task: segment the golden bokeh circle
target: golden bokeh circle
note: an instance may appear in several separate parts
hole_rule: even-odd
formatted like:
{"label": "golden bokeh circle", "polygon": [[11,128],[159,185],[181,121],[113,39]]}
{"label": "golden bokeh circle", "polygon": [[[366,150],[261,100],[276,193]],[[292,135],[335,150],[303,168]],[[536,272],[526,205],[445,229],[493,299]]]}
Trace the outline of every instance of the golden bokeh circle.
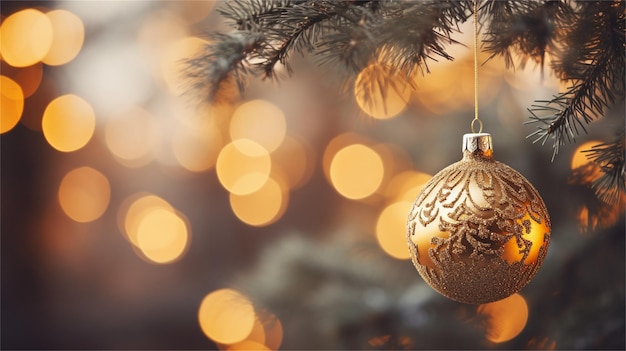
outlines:
{"label": "golden bokeh circle", "polygon": [[90,104],[78,96],[72,94],[68,94],[58,97],[49,103],[44,112],[42,120],[42,130],[45,137],[49,144],[59,151],[66,152],[76,151],[86,145],[89,140],[91,139],[95,129],[96,120],[94,111]]}
{"label": "golden bokeh circle", "polygon": [[216,342],[229,345],[243,341],[249,336],[253,329],[257,317],[253,305],[246,296],[233,289],[219,289],[208,294],[203,298],[198,311],[198,319],[200,327],[203,332],[207,337]]}
{"label": "golden bokeh circle", "polygon": [[90,167],[81,167],[71,171],[65,175],[60,184],[58,192],[58,199],[63,212],[74,221],[82,223],[90,222],[100,218],[107,208],[109,204],[111,194],[109,181],[102,173]]}

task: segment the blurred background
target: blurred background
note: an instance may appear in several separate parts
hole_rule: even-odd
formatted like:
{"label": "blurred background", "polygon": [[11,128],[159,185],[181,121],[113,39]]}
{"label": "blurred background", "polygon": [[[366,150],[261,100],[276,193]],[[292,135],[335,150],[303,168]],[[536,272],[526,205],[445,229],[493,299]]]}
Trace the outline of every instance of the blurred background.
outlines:
{"label": "blurred background", "polygon": [[542,79],[539,66],[508,70],[497,58],[480,67],[480,115],[494,142],[495,158],[521,172],[541,193],[552,218],[552,237],[547,259],[532,282],[519,293],[499,302],[477,306],[452,302],[433,291],[421,278],[410,261],[405,234],[406,216],[422,185],[435,173],[461,158],[461,136],[471,130],[474,88],[470,22],[456,37],[463,45],[449,47],[454,62],[429,62],[431,74],[414,76],[415,89],[383,91],[368,104],[354,87],[372,71],[365,69],[352,85],[339,79],[341,67],[319,67],[312,58],[294,58],[294,76],[277,82],[253,80],[237,102],[206,106],[187,93],[180,60],[191,57],[204,45],[207,32],[229,29],[216,11],[221,1],[3,1],[1,8],[1,196],[2,349],[483,349],[625,349],[624,207],[604,205],[592,195],[593,167],[580,151],[608,139],[625,124],[623,100],[550,163],[552,149],[525,139],[534,129],[524,124],[530,104],[558,93],[561,84],[547,71]]}

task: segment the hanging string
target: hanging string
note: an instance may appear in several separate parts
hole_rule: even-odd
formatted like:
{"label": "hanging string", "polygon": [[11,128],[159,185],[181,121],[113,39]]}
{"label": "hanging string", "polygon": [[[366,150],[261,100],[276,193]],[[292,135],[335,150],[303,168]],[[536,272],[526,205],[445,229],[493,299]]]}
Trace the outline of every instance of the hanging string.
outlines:
{"label": "hanging string", "polygon": [[474,67],[474,118],[471,123],[471,127],[472,133],[476,133],[476,124],[478,124],[478,133],[481,133],[483,128],[483,124],[478,115],[478,0],[474,0],[473,3],[474,7],[473,11],[474,27],[473,40],[474,38],[474,55],[473,59]]}

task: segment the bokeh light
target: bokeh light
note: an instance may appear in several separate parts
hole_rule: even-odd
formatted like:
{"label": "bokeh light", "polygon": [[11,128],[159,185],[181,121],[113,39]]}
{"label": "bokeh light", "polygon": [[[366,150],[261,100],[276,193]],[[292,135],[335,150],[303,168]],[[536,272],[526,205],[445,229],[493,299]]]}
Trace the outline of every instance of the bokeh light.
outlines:
{"label": "bokeh light", "polygon": [[18,68],[7,65],[2,65],[2,73],[16,82],[22,89],[24,97],[25,99],[33,95],[37,90],[42,82],[43,74],[43,63],[37,63],[27,67]]}
{"label": "bokeh light", "polygon": [[432,175],[412,170],[408,170],[395,175],[389,182],[385,188],[385,196],[393,201],[407,201],[414,202],[423,187],[432,177]]}
{"label": "bokeh light", "polygon": [[243,195],[230,194],[230,204],[233,211],[240,220],[252,226],[265,226],[273,223],[281,217],[287,206],[289,192],[278,184],[278,182],[270,177],[261,188],[254,192],[249,194]]}
{"label": "bokeh light", "polygon": [[110,184],[107,178],[100,172],[90,167],[81,167],[71,171],[65,175],[60,184],[58,192],[58,199],[61,207],[66,215],[77,222],[84,223],[93,221],[101,217],[109,205],[110,197]]}
{"label": "bokeh light", "polygon": [[118,220],[120,229],[125,233],[127,238],[133,245],[137,246],[139,245],[137,236],[139,225],[146,214],[159,209],[164,209],[171,212],[174,212],[174,208],[165,200],[158,196],[148,193],[137,193],[128,197],[121,205]]}
{"label": "bokeh light", "polygon": [[397,259],[405,260],[410,258],[406,235],[406,224],[409,212],[412,205],[411,201],[401,201],[391,204],[383,209],[378,218],[376,225],[376,238],[381,248],[389,255]]}
{"label": "bokeh light", "polygon": [[118,216],[118,225],[135,248],[139,250],[140,256],[151,262],[160,264],[174,262],[184,254],[190,243],[190,231],[187,218],[173,207],[169,202],[158,196],[148,193],[136,193],[125,199],[119,209]]}
{"label": "bokeh light", "polygon": [[285,137],[286,131],[286,122],[284,114],[281,109],[269,102],[264,100],[254,100],[241,104],[235,111],[231,119],[230,126],[230,135],[232,140],[243,139],[249,139],[261,145],[270,153],[277,149]]}
{"label": "bokeh light", "polygon": [[13,80],[5,76],[0,76],[0,133],[5,133],[13,129],[20,119],[22,115],[24,107],[24,95],[20,86]]}
{"label": "bokeh light", "polygon": [[490,341],[496,343],[500,343],[508,341],[514,338],[522,332],[527,322],[529,313],[526,301],[521,295],[516,293],[504,299],[492,303],[482,304],[477,307],[477,312],[483,316],[486,323],[486,338]]}
{"label": "bokeh light", "polygon": [[217,2],[213,1],[187,1],[185,2],[179,2],[167,3],[171,7],[170,11],[174,12],[174,11],[186,21],[190,23],[195,23],[200,21],[204,19],[214,8]]}
{"label": "bokeh light", "polygon": [[245,340],[243,341],[235,344],[229,345],[225,348],[225,350],[232,351],[248,351],[252,350],[259,351],[269,351],[272,349],[267,348],[264,344],[251,340]]}
{"label": "bokeh light", "polygon": [[338,151],[333,158],[330,167],[330,175],[332,184],[339,193],[343,196],[350,199],[362,199],[367,197],[374,193],[380,186],[384,175],[384,169],[381,157],[372,149],[362,144],[353,144]]}
{"label": "bokeh light", "polygon": [[[429,64],[429,72],[426,76],[422,71],[416,70],[413,76],[416,88],[414,96],[418,102],[432,112],[432,115],[445,115],[454,111],[472,108],[474,103],[474,66],[473,55],[469,55],[469,50],[465,50],[465,55],[461,55],[453,62],[445,60]],[[497,64],[495,59],[480,67],[480,83],[478,87],[479,103],[484,106],[490,103],[497,95],[503,82],[503,64]],[[487,62],[489,58],[489,53],[479,53],[478,62]]]}
{"label": "bokeh light", "polygon": [[377,119],[386,119],[394,117],[405,109],[410,98],[412,90],[406,79],[400,74],[395,72],[383,63],[373,63],[363,69],[356,78],[354,89],[355,98],[360,108],[369,115]]}
{"label": "bokeh light", "polygon": [[[610,258],[616,225],[623,223],[624,205],[597,208],[590,182],[565,186],[571,177],[556,180],[563,172],[546,172],[542,188],[553,193],[571,190],[571,203],[559,204],[554,222],[571,233],[578,221],[597,233],[584,237],[572,234],[548,256],[554,265],[530,286],[534,296],[569,293],[570,303],[549,319],[543,312],[528,323],[528,306],[520,295],[478,307],[447,304],[421,281],[413,285],[386,264],[407,264],[406,220],[411,204],[431,175],[424,173],[458,151],[444,139],[452,124],[473,109],[473,69],[468,46],[446,43],[456,61],[428,60],[429,74],[411,76],[412,86],[379,61],[354,74],[348,98],[332,93],[342,77],[323,77],[323,69],[294,56],[295,76],[277,86],[252,74],[241,99],[220,99],[206,110],[194,109],[197,102],[209,105],[205,95],[192,93],[182,71],[184,63],[208,42],[192,35],[224,30],[230,22],[217,13],[220,1],[118,2],[6,2],[1,20],[0,132],[5,150],[6,228],[17,228],[6,243],[11,291],[7,304],[18,318],[7,338],[8,346],[90,347],[101,345],[136,348],[218,348],[224,350],[273,350],[303,347],[327,349],[346,347],[379,349],[508,347],[541,349],[613,342],[615,330],[603,328],[574,337],[582,322],[603,319],[607,328],[614,318],[598,307],[596,316],[573,313],[588,301],[604,301],[613,286],[601,286],[614,268],[593,276],[585,290],[549,287],[562,269],[582,277],[575,258],[588,258],[587,273],[595,256]],[[480,68],[480,105],[513,128],[506,132],[498,122],[491,127],[508,137],[508,149],[530,147],[523,138],[515,138],[526,105],[550,95],[538,68],[505,72],[503,59],[496,57]],[[600,141],[583,143],[571,156],[572,170],[591,164],[583,151]],[[415,311],[408,320],[381,326],[381,318],[397,311]],[[504,257],[512,263],[522,258],[514,238],[504,246]],[[527,216],[518,222],[530,220],[529,240],[539,243],[541,227]],[[476,332],[476,307],[488,325]],[[442,333],[453,324],[458,338],[441,338]],[[527,262],[536,260],[540,246],[533,243]],[[599,123],[594,138],[612,132]],[[471,43],[471,20],[469,26],[462,43]],[[277,75],[288,74],[285,64],[278,63]],[[234,81],[226,81],[224,87],[237,93]],[[265,311],[259,306],[271,306],[281,317]],[[527,172],[539,162],[522,162]],[[559,166],[570,166],[567,151]],[[212,291],[230,284],[243,288]]]}
{"label": "bokeh light", "polygon": [[585,150],[590,150],[593,146],[597,145],[602,144],[602,141],[592,140],[583,143],[578,146],[574,152],[572,156],[571,165],[571,169],[573,170],[582,166],[592,161],[587,158],[587,153],[583,152]]}
{"label": "bokeh light", "polygon": [[251,333],[257,317],[253,306],[247,297],[233,289],[221,289],[212,292],[205,296],[200,305],[198,313],[198,319],[200,327],[204,334],[213,341],[224,344],[234,344],[245,340]]}
{"label": "bokeh light", "polygon": [[171,142],[174,156],[179,164],[186,169],[193,172],[200,172],[208,170],[215,166],[218,155],[223,144],[221,132],[210,119],[198,116],[191,118],[194,123],[187,123],[173,131]]}
{"label": "bokeh light", "polygon": [[52,26],[52,32],[53,34],[52,43],[48,52],[41,60],[45,64],[54,66],[66,64],[76,57],[80,51],[82,47],[84,39],[84,27],[81,19],[71,12],[63,9],[59,9],[45,13],[49,19]]}
{"label": "bokeh light", "polygon": [[312,175],[314,170],[314,161],[315,157],[313,148],[304,141],[287,135],[280,147],[271,154],[272,162],[272,172],[280,173],[290,189],[295,189],[300,187],[308,182]]}
{"label": "bokeh light", "polygon": [[220,152],[217,159],[216,168],[217,175],[220,182],[227,190],[236,195],[244,195],[252,193],[258,190],[265,184],[269,177],[271,169],[271,159],[267,150],[260,145],[248,139],[240,139],[227,144]]}
{"label": "bokeh light", "polygon": [[4,20],[1,27],[0,46],[2,49],[2,57],[5,62],[14,67],[25,67],[33,65],[37,63],[43,59],[49,51],[53,41],[53,27],[51,21],[45,14],[38,10],[29,8],[13,13]]}
{"label": "bokeh light", "polygon": [[[188,28],[182,19],[174,13],[166,11],[157,11],[147,14],[142,20],[141,25],[137,32],[137,44],[142,54],[143,62],[150,67],[151,73],[158,79],[163,79],[163,66],[165,63],[163,59],[173,42],[188,36]],[[180,1],[175,4],[180,4]]]}
{"label": "bokeh light", "polygon": [[257,313],[255,320],[254,325],[250,333],[245,340],[232,345],[228,348],[232,349],[233,346],[238,347],[243,343],[249,342],[253,342],[265,348],[265,329]]}
{"label": "bokeh light", "polygon": [[330,182],[332,182],[330,174],[330,170],[333,159],[337,152],[348,145],[357,144],[371,145],[371,141],[359,134],[352,132],[346,132],[334,137],[333,139],[328,142],[325,148],[323,156],[322,163],[323,168],[326,179]]}
{"label": "bokeh light", "polygon": [[280,346],[282,342],[283,334],[282,324],[278,318],[273,314],[266,311],[257,312],[257,313],[253,328],[248,336],[242,341],[231,344],[225,344],[217,343],[218,348],[221,350],[279,350]]}
{"label": "bokeh light", "polygon": [[144,109],[139,107],[133,107],[126,111],[107,119],[105,130],[105,141],[109,150],[120,163],[128,167],[139,167],[144,165],[151,161],[154,156],[153,152],[158,144],[160,137],[160,133],[154,117]]}
{"label": "bokeh light", "polygon": [[194,57],[203,47],[207,42],[201,38],[195,37],[185,37],[175,41],[170,44],[163,54],[161,64],[161,70],[164,81],[172,94],[179,96],[185,93],[189,87],[186,86],[185,76],[182,73],[185,66],[184,60]]}
{"label": "bokeh light", "polygon": [[283,339],[283,328],[282,324],[280,320],[277,316],[269,312],[265,312],[261,313],[259,318],[263,326],[264,330],[264,335],[265,339],[264,344],[268,349],[273,350],[277,350],[279,349]]}
{"label": "bokeh light", "polygon": [[185,219],[178,213],[162,207],[160,208],[154,208],[144,213],[137,225],[137,246],[146,257],[153,262],[158,263],[170,263],[181,257],[188,245],[189,241],[189,235],[187,225]]}
{"label": "bokeh light", "polygon": [[68,152],[75,151],[83,147],[91,138],[94,132],[95,126],[95,114],[93,108],[84,99],[72,94],[68,94],[57,98],[50,102],[44,112],[42,120],[42,129],[45,137],[49,144],[56,149],[63,152]]}

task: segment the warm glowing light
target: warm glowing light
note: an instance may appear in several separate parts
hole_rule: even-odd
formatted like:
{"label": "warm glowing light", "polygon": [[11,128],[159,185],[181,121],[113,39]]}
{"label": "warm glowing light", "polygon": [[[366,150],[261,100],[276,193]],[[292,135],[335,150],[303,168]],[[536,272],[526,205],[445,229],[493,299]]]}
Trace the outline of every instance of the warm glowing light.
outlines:
{"label": "warm glowing light", "polygon": [[[265,344],[265,330],[263,325],[259,318],[258,313],[253,328],[250,333],[247,337],[243,342],[250,341],[263,345]],[[238,345],[241,343],[236,343],[238,344],[234,344],[234,345]]]}
{"label": "warm glowing light", "polygon": [[303,141],[287,136],[278,149],[271,154],[273,171],[272,172],[276,171],[281,174],[290,189],[294,189],[306,184],[313,174],[315,157],[314,152],[310,146]]}
{"label": "warm glowing light", "polygon": [[182,73],[185,66],[184,60],[191,58],[201,50],[207,42],[201,38],[195,37],[185,37],[170,44],[164,53],[161,63],[161,71],[168,88],[174,95],[179,96],[186,92],[187,89],[184,74]]}
{"label": "warm glowing light", "polygon": [[577,147],[573,154],[571,162],[571,169],[573,170],[582,166],[590,162],[590,161],[587,157],[587,153],[583,152],[585,150],[590,150],[593,146],[598,145],[603,143],[600,141],[593,140],[583,143]]}
{"label": "warm glowing light", "polygon": [[178,12],[178,14],[184,18],[187,22],[192,23],[198,22],[205,18],[213,9],[216,3],[215,1],[186,1],[184,2],[177,2],[165,3],[173,7],[169,10]]}
{"label": "warm glowing light", "polygon": [[237,291],[232,289],[219,289],[205,296],[200,305],[198,313],[198,318],[199,324],[204,334],[213,341],[224,344],[234,344],[245,340],[250,334],[254,326],[256,315],[252,303],[243,295]]}
{"label": "warm glowing light", "polygon": [[127,198],[120,208],[119,223],[131,243],[138,249],[142,256],[151,262],[163,264],[173,262],[181,257],[189,245],[190,235],[186,218],[178,212],[165,200],[155,195],[144,193],[139,193]]}
{"label": "warm glowing light", "polygon": [[42,60],[48,52],[53,42],[53,28],[49,18],[45,14],[38,10],[34,9],[25,9],[8,16],[3,22],[1,27],[0,46],[2,49],[2,57],[5,62],[14,67],[25,67],[33,65]]}
{"label": "warm glowing light", "polygon": [[230,204],[233,211],[240,220],[252,226],[265,226],[273,223],[281,217],[287,206],[288,196],[288,192],[282,188],[274,179],[269,178],[261,188],[254,192],[249,194],[243,195],[230,194]]}
{"label": "warm glowing light", "polygon": [[394,176],[387,185],[385,191],[385,195],[389,198],[395,201],[414,201],[417,196],[423,187],[432,177],[432,175],[416,171],[410,170],[399,173]]}
{"label": "warm glowing light", "polygon": [[260,100],[252,100],[241,105],[235,110],[230,123],[230,134],[232,140],[243,139],[249,139],[254,141],[264,147],[268,152],[272,152],[277,149],[285,137],[286,131],[286,122],[284,114],[278,107],[268,101]]}
{"label": "warm glowing light", "polygon": [[353,144],[338,151],[333,158],[330,167],[330,175],[332,184],[341,195],[350,199],[362,199],[368,197],[376,191],[382,182],[384,171],[383,162],[379,155],[372,149],[362,144]]}
{"label": "warm glowing light", "polygon": [[257,317],[255,320],[254,325],[249,335],[242,341],[228,345],[219,343],[217,345],[220,350],[278,350],[282,342],[283,334],[282,324],[276,316],[266,311],[261,311],[261,313],[257,313]]}
{"label": "warm glowing light", "polygon": [[163,209],[174,213],[174,208],[165,200],[155,195],[145,193],[140,193],[129,197],[121,208],[123,215],[123,224],[122,226],[130,242],[135,246],[139,246],[138,237],[138,230],[142,220],[147,214],[157,210]]}
{"label": "warm glowing light", "polygon": [[356,144],[360,144],[369,145],[371,144],[368,139],[361,135],[357,134],[353,132],[346,132],[335,137],[327,144],[323,155],[322,164],[325,176],[328,181],[331,182],[330,171],[330,167],[334,157],[338,151],[345,147],[349,145]]}
{"label": "warm glowing light", "polygon": [[612,205],[601,201],[597,206],[592,206],[582,205],[578,210],[576,217],[579,231],[582,233],[589,233],[603,228],[607,228],[615,225],[624,214],[624,208],[626,208],[626,197],[623,193],[618,196],[617,203]]}
{"label": "warm glowing light", "polygon": [[[143,63],[149,68],[151,73],[160,80],[163,76],[163,66],[173,64],[163,60],[165,55],[174,55],[174,53],[167,53],[172,43],[187,36],[189,27],[181,18],[171,11],[152,11],[142,16],[141,24],[137,31],[137,47],[141,50]],[[182,4],[180,1],[172,4]],[[169,4],[167,1],[163,4]]]}
{"label": "warm glowing light", "polygon": [[255,341],[249,340],[244,340],[244,341],[234,344],[228,346],[225,350],[232,351],[248,351],[252,350],[259,351],[269,351],[271,350],[261,343]]}
{"label": "warm glowing light", "polygon": [[182,127],[174,131],[172,138],[172,147],[174,155],[178,163],[186,169],[193,172],[200,172],[205,171],[215,166],[220,149],[223,145],[220,131],[209,119],[196,116],[192,125]]}
{"label": "warm glowing light", "polygon": [[[43,73],[43,63],[37,63],[27,67],[18,68],[7,65],[3,65],[2,69],[2,73],[16,82],[21,87],[25,99],[31,96],[36,92],[42,81]],[[40,128],[40,123],[38,123],[38,128]]]}
{"label": "warm glowing light", "polygon": [[59,187],[58,194],[58,199],[61,207],[66,215],[77,222],[84,223],[93,221],[101,217],[109,205],[110,197],[110,184],[106,177],[98,171],[89,167],[82,167],[73,170],[66,174]]}
{"label": "warm glowing light", "polygon": [[[416,88],[414,96],[421,104],[436,115],[441,115],[461,109],[473,107],[474,100],[474,65],[472,51],[466,50],[465,55],[461,55],[452,63],[446,60],[429,65],[429,74],[424,74],[419,70],[415,70],[413,78]],[[481,104],[487,104],[495,98],[500,91],[504,73],[502,63],[489,61],[490,64],[480,65],[480,83],[478,87]],[[487,62],[490,54],[479,53],[478,62]]]}
{"label": "warm glowing light", "polygon": [[276,315],[269,313],[263,313],[260,318],[264,328],[264,332],[265,338],[264,344],[268,349],[273,350],[278,350],[282,342],[283,336],[283,329],[281,321],[277,317]]}
{"label": "warm glowing light", "polygon": [[46,64],[56,66],[66,64],[76,57],[82,47],[84,39],[84,27],[82,21],[74,14],[66,10],[59,9],[48,12],[46,15],[49,19],[52,26],[53,39],[50,49],[41,61]]}
{"label": "warm glowing light", "polygon": [[[516,221],[524,228],[526,228],[525,222],[529,224],[528,231],[523,228],[522,239],[532,242],[528,255],[524,261],[525,264],[535,264],[539,255],[540,250],[543,245],[545,236],[550,234],[550,229],[545,222],[539,223],[532,218],[528,212],[527,212],[523,218]],[[521,262],[523,255],[515,237],[511,237],[504,245],[504,251],[502,258],[511,264],[515,262]]]}
{"label": "warm glowing light", "polygon": [[379,244],[384,251],[391,256],[397,259],[405,260],[410,258],[410,253],[407,247],[406,232],[406,228],[407,216],[413,203],[409,201],[400,201],[392,204],[386,207],[379,215],[376,226],[376,237]]}
{"label": "warm glowing light", "polygon": [[5,133],[13,129],[20,119],[22,115],[24,107],[24,95],[20,86],[13,80],[5,76],[0,76],[0,124],[0,133]]}
{"label": "warm glowing light", "polygon": [[378,63],[374,63],[363,69],[356,78],[354,90],[356,100],[360,108],[369,115],[377,119],[386,119],[394,117],[405,109],[409,100],[411,93],[411,88],[406,79],[399,74],[394,72],[384,64]]}
{"label": "warm glowing light", "polygon": [[142,216],[137,226],[137,246],[148,259],[157,263],[169,263],[179,258],[183,253],[187,247],[189,239],[187,225],[184,219],[176,212],[163,208],[153,208]]}
{"label": "warm glowing light", "polygon": [[260,189],[268,180],[271,168],[271,160],[268,151],[258,144],[248,139],[240,139],[227,144],[221,151],[218,156],[216,164],[216,170],[219,181],[230,192],[237,195],[243,195],[250,194]]}
{"label": "warm glowing light", "polygon": [[93,108],[84,100],[76,95],[68,94],[57,98],[49,103],[44,112],[42,120],[42,129],[45,137],[49,144],[56,149],[63,152],[69,152],[77,150],[83,147],[92,137],[95,127],[95,114]]}
{"label": "warm glowing light", "polygon": [[134,107],[123,113],[107,119],[105,130],[105,138],[106,144],[109,150],[119,162],[128,167],[139,167],[144,165],[151,161],[153,157],[153,152],[157,146],[160,135],[157,125],[152,115],[143,109],[138,107]]}
{"label": "warm glowing light", "polygon": [[478,305],[477,312],[485,316],[486,326],[486,338],[490,341],[496,343],[500,343],[508,341],[516,337],[524,328],[527,322],[528,316],[528,307],[526,301],[521,295],[516,293],[504,299],[495,302]]}

